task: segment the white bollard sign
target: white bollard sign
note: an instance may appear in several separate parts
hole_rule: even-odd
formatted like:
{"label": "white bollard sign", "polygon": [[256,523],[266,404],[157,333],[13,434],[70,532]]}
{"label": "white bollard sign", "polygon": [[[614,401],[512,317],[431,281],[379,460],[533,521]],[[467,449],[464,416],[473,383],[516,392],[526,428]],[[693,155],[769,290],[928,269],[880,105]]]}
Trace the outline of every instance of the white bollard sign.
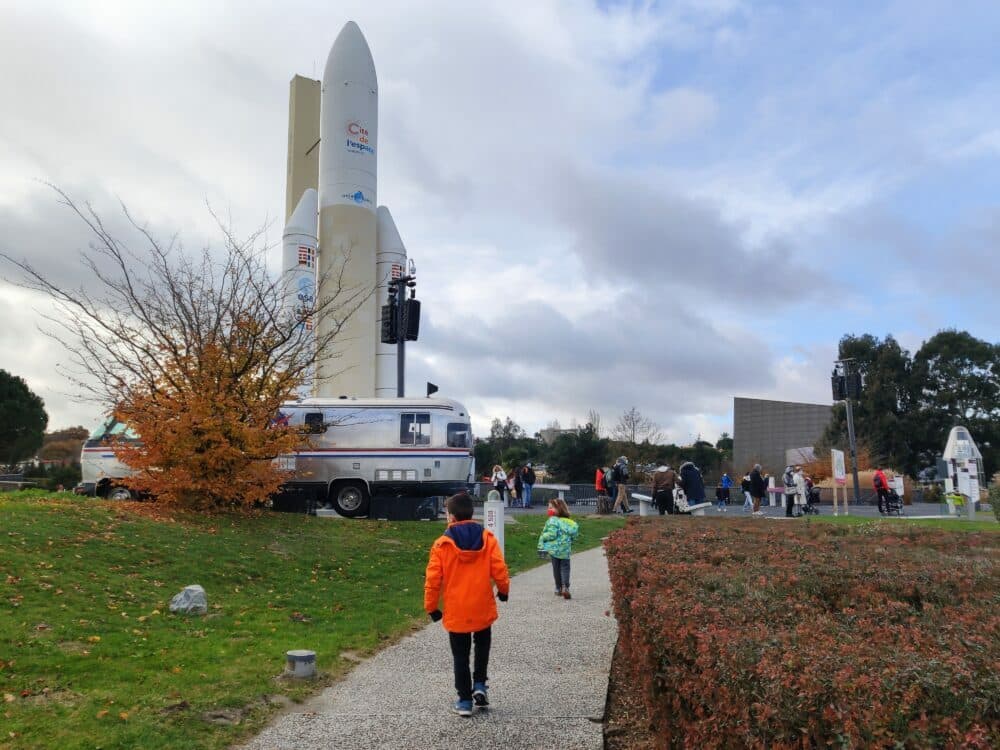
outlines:
{"label": "white bollard sign", "polygon": [[487,498],[484,504],[484,525],[497,539],[502,555],[505,551],[504,544],[504,506],[498,491],[494,489],[489,491]]}

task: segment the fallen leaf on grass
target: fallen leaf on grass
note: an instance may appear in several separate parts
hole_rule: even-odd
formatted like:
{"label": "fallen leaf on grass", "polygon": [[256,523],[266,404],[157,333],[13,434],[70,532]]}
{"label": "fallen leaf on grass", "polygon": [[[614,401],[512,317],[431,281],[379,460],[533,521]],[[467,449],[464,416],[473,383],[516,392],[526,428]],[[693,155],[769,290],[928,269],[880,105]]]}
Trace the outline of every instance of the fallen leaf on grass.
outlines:
{"label": "fallen leaf on grass", "polygon": [[4,702],[9,703],[16,701],[16,697],[13,694],[9,693],[5,693],[3,697],[4,698]]}
{"label": "fallen leaf on grass", "polygon": [[100,719],[106,716],[109,712],[108,710],[101,710],[96,713],[95,717],[99,719]]}

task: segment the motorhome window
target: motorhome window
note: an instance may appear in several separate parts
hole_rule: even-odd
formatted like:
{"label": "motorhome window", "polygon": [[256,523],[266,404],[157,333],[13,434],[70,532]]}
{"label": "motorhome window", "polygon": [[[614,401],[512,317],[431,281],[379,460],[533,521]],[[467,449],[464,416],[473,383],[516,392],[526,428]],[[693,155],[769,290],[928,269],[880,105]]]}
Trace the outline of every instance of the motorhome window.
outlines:
{"label": "motorhome window", "polygon": [[90,447],[106,444],[113,438],[120,440],[127,440],[134,441],[139,439],[138,434],[123,423],[113,418],[109,418],[94,429],[86,441],[85,446]]}
{"label": "motorhome window", "polygon": [[447,427],[447,446],[454,448],[469,448],[469,425],[465,423],[449,423]]}
{"label": "motorhome window", "polygon": [[326,432],[326,425],[322,412],[314,412],[312,413],[306,413],[304,417],[305,432],[312,434],[318,434]]}
{"label": "motorhome window", "polygon": [[400,445],[429,445],[431,441],[430,413],[405,413],[400,415]]}

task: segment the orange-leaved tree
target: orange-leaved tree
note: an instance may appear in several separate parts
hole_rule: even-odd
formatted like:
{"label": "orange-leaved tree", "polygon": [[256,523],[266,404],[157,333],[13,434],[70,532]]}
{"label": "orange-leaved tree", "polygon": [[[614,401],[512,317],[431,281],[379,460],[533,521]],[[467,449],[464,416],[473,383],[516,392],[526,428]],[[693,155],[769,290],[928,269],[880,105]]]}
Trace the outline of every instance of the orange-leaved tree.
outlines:
{"label": "orange-leaved tree", "polygon": [[[219,222],[225,240],[222,249],[206,249],[193,258],[184,252],[175,238],[164,244],[124,209],[125,226],[113,233],[90,206],[79,207],[58,188],[59,197],[87,224],[94,238],[89,252],[82,253],[83,285],[71,289],[25,262],[2,256],[24,272],[23,286],[48,294],[57,312],[48,318],[56,330],[49,333],[66,348],[73,369],[65,372],[78,389],[126,424],[140,439],[116,441],[112,448],[133,472],[123,483],[162,501],[200,509],[251,508],[277,489],[286,476],[274,459],[293,450],[301,440],[280,418],[280,407],[310,375],[318,352],[329,352],[342,327],[375,290],[345,285],[343,269],[335,263],[323,280],[324,295],[307,308],[288,291],[287,279],[268,273],[262,229],[241,240]],[[322,315],[335,324],[314,335],[311,323]],[[139,243],[138,248],[119,238],[126,231]]]}
{"label": "orange-leaved tree", "polygon": [[300,435],[276,418],[282,402],[288,397],[287,381],[258,372],[239,374],[238,363],[254,356],[245,343],[239,352],[212,342],[203,345],[197,353],[180,356],[165,366],[168,376],[157,389],[134,388],[115,411],[115,417],[129,426],[143,438],[139,441],[120,440],[112,444],[117,457],[135,472],[123,482],[133,490],[194,509],[212,509],[237,504],[248,508],[262,503],[279,488],[286,475],[272,460],[293,451],[301,441]]}

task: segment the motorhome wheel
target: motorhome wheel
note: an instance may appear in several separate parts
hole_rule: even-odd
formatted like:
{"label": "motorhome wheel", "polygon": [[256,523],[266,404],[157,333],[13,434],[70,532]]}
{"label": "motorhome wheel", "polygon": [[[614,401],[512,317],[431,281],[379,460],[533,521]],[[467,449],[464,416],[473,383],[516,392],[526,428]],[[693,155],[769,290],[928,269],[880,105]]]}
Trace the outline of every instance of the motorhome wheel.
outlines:
{"label": "motorhome wheel", "polygon": [[332,493],[334,508],[341,516],[354,517],[366,515],[368,511],[369,500],[367,490],[362,482],[346,482],[335,485]]}

